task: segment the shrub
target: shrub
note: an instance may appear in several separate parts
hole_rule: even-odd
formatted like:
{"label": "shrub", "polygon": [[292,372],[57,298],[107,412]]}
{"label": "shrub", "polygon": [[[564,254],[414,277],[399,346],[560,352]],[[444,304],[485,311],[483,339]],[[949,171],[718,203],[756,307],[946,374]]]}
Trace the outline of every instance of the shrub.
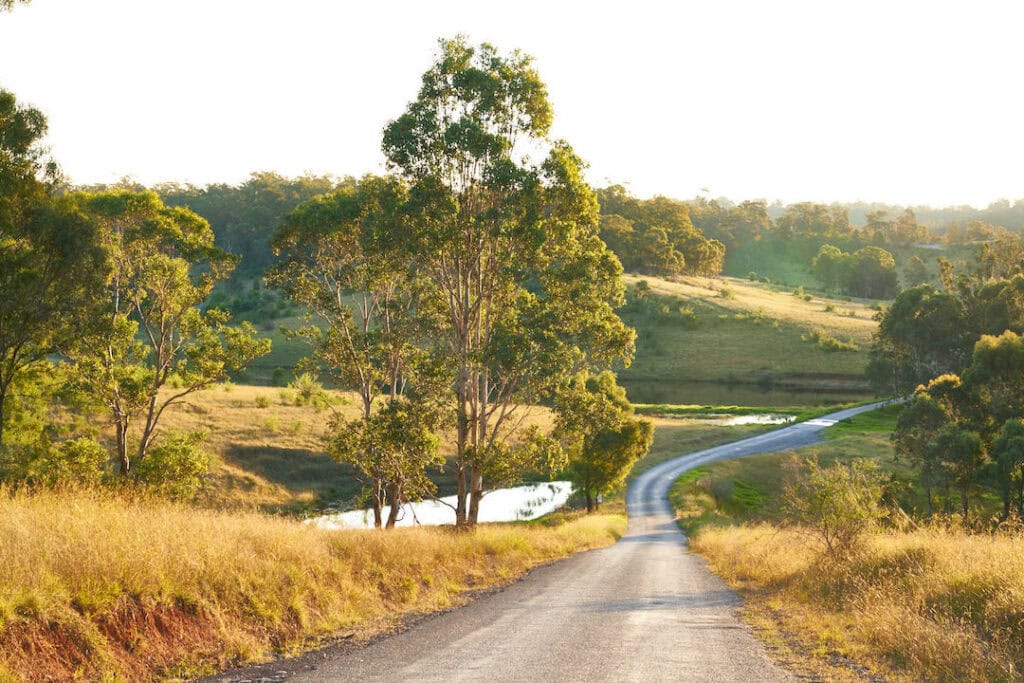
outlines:
{"label": "shrub", "polygon": [[288,386],[294,392],[295,404],[301,406],[310,405],[319,410],[329,407],[331,403],[330,397],[313,373],[305,372],[296,377]]}
{"label": "shrub", "polygon": [[823,350],[830,352],[854,352],[859,351],[859,346],[851,340],[844,342],[831,336],[820,330],[812,330],[807,334],[801,336],[801,340],[811,342]]}
{"label": "shrub", "polygon": [[256,407],[261,409],[269,407],[270,403],[270,399],[266,396],[260,395],[255,398],[255,403]]}
{"label": "shrub", "polygon": [[847,559],[857,552],[864,533],[876,526],[885,516],[879,502],[882,492],[882,485],[875,463],[857,459],[848,464],[836,463],[823,469],[815,458],[805,461],[803,467],[793,467],[783,489],[783,511],[789,521],[804,527],[821,543],[829,558],[835,561]]}
{"label": "shrub", "polygon": [[829,303],[825,305],[824,312],[835,312],[836,309],[834,304],[830,303]]}
{"label": "shrub", "polygon": [[54,446],[42,460],[38,468],[38,475],[41,481],[51,485],[59,483],[74,483],[88,486],[99,484],[105,473],[105,466],[110,459],[110,455],[104,447],[91,438],[84,437],[64,441]]}
{"label": "shrub", "polygon": [[718,293],[718,298],[729,299],[735,299],[735,291],[728,287],[722,286]]}
{"label": "shrub", "polygon": [[152,448],[144,458],[138,462],[135,469],[136,477],[155,491],[170,498],[185,499],[193,497],[203,485],[212,465],[212,456],[200,445],[206,436],[201,433],[185,433],[177,432],[171,434],[160,444]]}

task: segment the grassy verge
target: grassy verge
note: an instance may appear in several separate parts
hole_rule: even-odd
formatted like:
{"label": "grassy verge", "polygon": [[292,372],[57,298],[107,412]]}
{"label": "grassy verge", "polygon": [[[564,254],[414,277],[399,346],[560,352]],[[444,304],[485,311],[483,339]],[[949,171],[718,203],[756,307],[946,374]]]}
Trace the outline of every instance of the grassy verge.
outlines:
{"label": "grassy verge", "polygon": [[[828,562],[807,531],[783,524],[779,505],[784,464],[793,454],[773,454],[717,463],[686,473],[669,494],[680,520],[690,535],[691,548],[708,558],[711,568],[747,598],[743,613],[772,647],[814,677],[855,680],[871,674],[906,680],[986,681],[1019,680],[1024,673],[1024,543],[1019,534],[967,534],[954,524],[917,527],[912,523],[871,533],[861,553],[844,562]],[[888,439],[900,407],[891,407],[862,415],[828,429],[827,442],[800,452],[801,456],[815,454],[822,463],[872,458],[892,479],[907,508],[921,501],[901,484],[911,477],[894,458]]]}
{"label": "grassy verge", "polygon": [[292,521],[251,513],[214,512],[149,500],[126,500],[110,493],[69,492],[32,495],[0,492],[0,676],[0,680],[143,679],[193,677],[233,663],[259,660],[274,652],[292,652],[311,646],[333,633],[364,639],[392,626],[405,615],[437,610],[464,602],[469,591],[507,583],[538,564],[578,551],[610,544],[625,530],[624,517],[611,515],[565,518],[557,525],[485,525],[473,534],[457,534],[441,529],[401,529],[390,532],[324,531]]}

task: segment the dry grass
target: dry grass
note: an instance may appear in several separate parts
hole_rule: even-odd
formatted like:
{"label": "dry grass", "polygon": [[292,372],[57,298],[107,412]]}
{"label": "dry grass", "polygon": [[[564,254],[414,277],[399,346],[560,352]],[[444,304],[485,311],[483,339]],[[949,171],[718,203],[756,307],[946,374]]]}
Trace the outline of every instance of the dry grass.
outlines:
{"label": "dry grass", "polygon": [[[863,300],[844,301],[823,297],[813,297],[807,301],[788,292],[775,290],[770,286],[736,278],[724,277],[712,280],[692,277],[667,280],[659,278],[628,275],[625,280],[630,286],[645,278],[654,293],[704,301],[725,309],[738,312],[761,312],[765,317],[809,328],[820,329],[835,337],[850,338],[859,344],[868,344],[878,324],[872,319],[875,313]],[[723,286],[733,293],[728,299],[719,295]],[[825,310],[828,305],[834,306],[834,311]]]}
{"label": "dry grass", "polygon": [[215,512],[144,499],[127,500],[109,493],[75,492],[35,494],[0,493],[0,680],[107,679],[117,677],[133,680],[194,676],[231,663],[261,659],[273,651],[292,651],[314,644],[322,637],[344,631],[362,639],[394,625],[402,615],[435,610],[461,603],[469,590],[504,584],[535,565],[581,550],[610,544],[625,530],[622,516],[593,516],[572,519],[562,525],[488,525],[469,535],[438,529],[411,529],[388,532],[324,531],[292,521],[251,513]]}
{"label": "dry grass", "polygon": [[1012,681],[1024,678],[1024,540],[1019,536],[967,535],[960,531],[936,528],[900,533],[881,533],[870,536],[864,553],[842,565],[826,562],[801,531],[757,523],[738,527],[704,526],[691,540],[691,547],[707,557],[713,570],[746,595],[748,616],[756,623],[776,630],[775,640],[797,639],[799,648],[827,666],[838,658],[851,658],[879,674],[905,680],[964,681]]}

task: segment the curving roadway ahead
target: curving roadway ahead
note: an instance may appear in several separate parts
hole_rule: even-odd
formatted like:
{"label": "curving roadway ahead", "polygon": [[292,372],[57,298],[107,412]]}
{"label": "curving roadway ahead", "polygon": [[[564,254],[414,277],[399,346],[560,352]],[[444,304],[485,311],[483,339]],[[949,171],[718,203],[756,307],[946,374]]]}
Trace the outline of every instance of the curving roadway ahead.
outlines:
{"label": "curving roadway ahead", "polygon": [[306,655],[273,678],[300,681],[598,681],[789,681],[793,676],[772,663],[748,627],[736,618],[740,598],[706,568],[704,560],[686,551],[686,539],[674,521],[666,496],[671,483],[685,471],[709,462],[748,455],[794,449],[820,441],[821,429],[882,404],[873,404],[839,412],[710,449],[684,455],[651,468],[636,478],[627,493],[629,532],[614,546],[581,554],[531,572],[524,580],[454,611],[421,622],[405,632],[327,659],[322,652]]}

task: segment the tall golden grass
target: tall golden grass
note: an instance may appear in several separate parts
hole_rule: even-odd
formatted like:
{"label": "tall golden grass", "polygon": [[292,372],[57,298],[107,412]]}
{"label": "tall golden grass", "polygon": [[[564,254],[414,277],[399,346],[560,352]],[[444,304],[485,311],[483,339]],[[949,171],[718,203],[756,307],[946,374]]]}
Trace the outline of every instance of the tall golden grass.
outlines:
{"label": "tall golden grass", "polygon": [[196,676],[236,662],[259,660],[273,651],[293,651],[316,643],[319,638],[343,631],[361,639],[394,625],[401,616],[444,608],[464,601],[468,590],[504,584],[535,565],[581,550],[609,544],[625,530],[622,516],[581,517],[556,526],[526,525],[485,526],[468,535],[440,529],[401,529],[390,532],[321,530],[293,521],[251,513],[220,512],[104,492],[0,493],[0,680],[107,679],[113,677],[134,680]]}
{"label": "tall golden grass", "polygon": [[826,562],[814,543],[800,530],[761,523],[726,527],[705,525],[691,540],[692,548],[707,557],[713,570],[746,595],[748,615],[756,622],[795,637],[822,660],[844,655],[888,677],[907,680],[952,681],[1018,681],[1024,678],[1024,540],[1018,535],[975,535],[940,527],[903,532],[881,532],[869,535],[863,552],[843,563]]}

